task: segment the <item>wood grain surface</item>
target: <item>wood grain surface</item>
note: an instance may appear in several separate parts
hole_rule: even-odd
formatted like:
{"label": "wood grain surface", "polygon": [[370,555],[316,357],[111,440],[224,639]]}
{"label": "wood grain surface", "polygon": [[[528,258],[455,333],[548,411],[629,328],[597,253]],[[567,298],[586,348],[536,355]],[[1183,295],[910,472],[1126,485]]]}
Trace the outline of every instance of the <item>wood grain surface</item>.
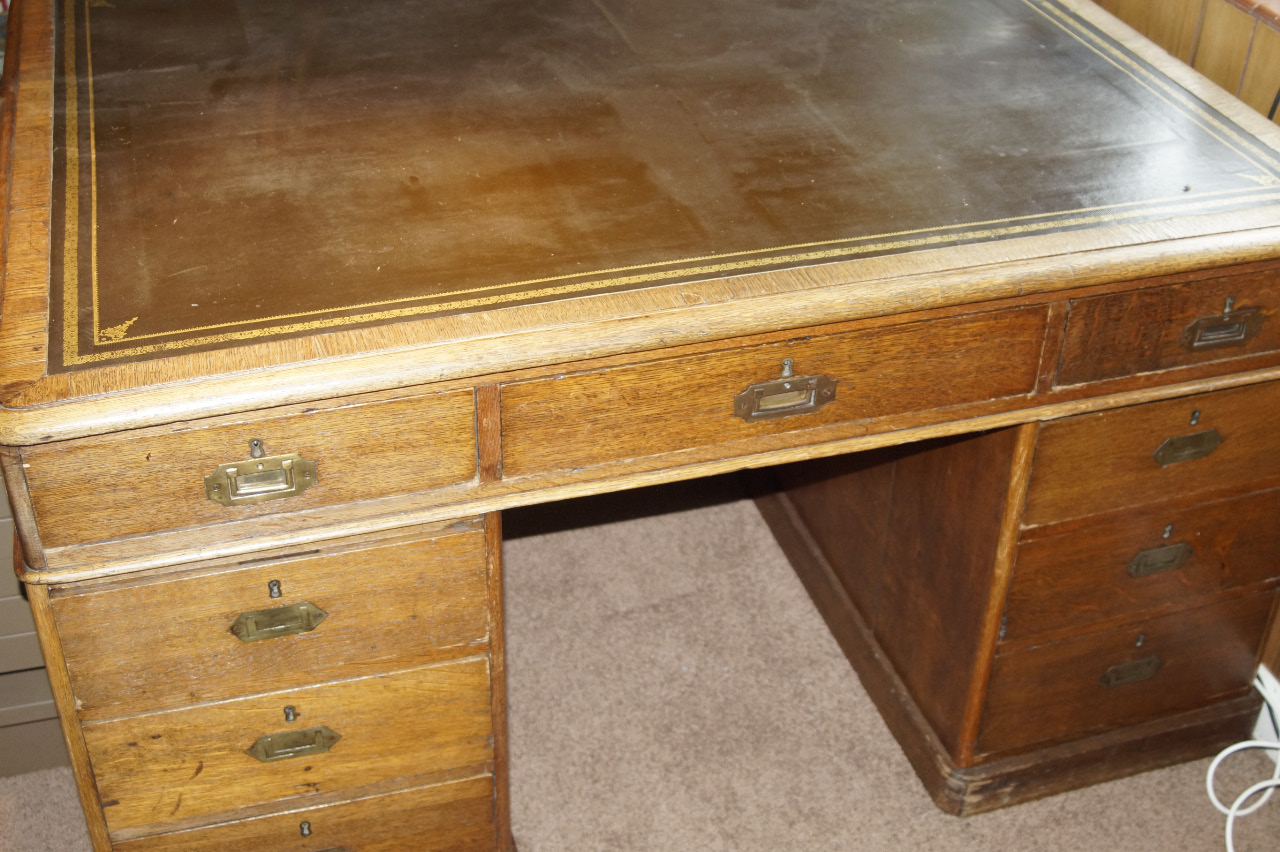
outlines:
{"label": "wood grain surface", "polygon": [[[1280,433],[1274,427],[1274,413],[1280,409],[1280,384],[1272,383],[1061,420],[1042,428],[1023,525],[1035,526],[1098,513],[1221,492],[1237,494],[1259,489],[1280,478]],[[1167,439],[1217,429],[1224,442],[1208,456],[1161,466],[1152,455]]]}
{"label": "wood grain surface", "polygon": [[[996,655],[978,745],[979,754],[1004,754],[1169,716],[1247,693],[1275,597],[1272,591],[1244,596],[1230,596],[1212,605],[1007,654]],[[1106,688],[1099,680],[1110,667],[1154,657],[1161,663],[1153,678]]]}
{"label": "wood grain surface", "polygon": [[1280,21],[1260,21],[1254,32],[1249,58],[1244,71],[1239,96],[1243,101],[1263,115],[1269,115],[1280,85]]}
{"label": "wood grain surface", "polygon": [[[150,836],[115,843],[113,852],[235,852],[269,850],[276,852],[313,852],[318,849],[342,848],[355,852],[490,852],[494,849],[493,780],[487,775],[465,780],[357,799],[351,802],[293,810],[285,814],[238,820],[206,828]],[[299,827],[306,822],[309,834],[303,837]]]}
{"label": "wood grain surface", "polygon": [[[1020,544],[1006,611],[1006,643],[1024,645],[1152,612],[1188,607],[1232,588],[1265,582],[1280,576],[1280,529],[1274,521],[1280,516],[1280,490],[1209,503],[1189,505],[1180,502],[1115,513],[1058,531],[1051,527],[1034,529],[1035,538]],[[1180,568],[1135,578],[1126,570],[1136,555],[1142,551],[1181,543],[1190,546],[1191,554]]]}
{"label": "wood grain surface", "polygon": [[486,564],[488,576],[489,610],[489,647],[493,744],[493,809],[497,849],[501,852],[517,852],[511,828],[510,763],[510,750],[508,734],[508,714],[505,618],[501,513],[484,515],[483,522],[486,545]]}
{"label": "wood grain surface", "polygon": [[452,488],[318,509],[281,518],[268,517],[47,551],[45,566],[24,574],[27,583],[62,583],[123,574],[181,563],[253,553],[260,549],[290,548],[318,541],[391,531],[406,526],[477,515],[512,507],[688,479],[749,468],[836,455],[1163,400],[1220,389],[1242,387],[1280,378],[1280,369],[1269,367],[1222,375],[1207,364],[1208,375],[1169,386],[1142,376],[1124,380],[1113,392],[1099,395],[1093,386],[1055,393],[1051,398],[1021,397],[886,418],[870,424],[860,422],[764,436],[732,445],[718,445],[477,486],[471,483]]}
{"label": "wood grain surface", "polygon": [[[246,564],[80,590],[61,588],[53,606],[80,719],[90,721],[218,701],[243,695],[390,671],[487,652],[489,631],[485,534],[478,530],[442,538],[313,548],[311,554],[282,560],[250,560]],[[228,630],[241,614],[301,603],[309,602],[328,614],[313,631],[244,643]],[[280,597],[271,598],[268,583],[279,580]]]}
{"label": "wood grain surface", "polygon": [[1193,66],[1211,80],[1233,95],[1238,94],[1257,23],[1248,12],[1229,0],[1205,0],[1202,24]]}
{"label": "wood grain surface", "polygon": [[1206,0],[1108,0],[1102,5],[1166,50],[1184,62],[1191,63]]}
{"label": "wood grain surface", "polygon": [[[1008,591],[1018,550],[1018,535],[1032,468],[1032,462],[1040,427],[1033,423],[1018,427],[1002,437],[1012,441],[1005,495],[1002,505],[984,612],[975,633],[974,661],[959,739],[961,746],[956,763],[963,768],[975,763],[976,743],[984,721],[983,712],[999,640],[1004,632]],[[984,506],[974,518],[980,523],[986,523]],[[994,455],[998,463],[1003,461],[1003,455]]]}
{"label": "wood grain surface", "polygon": [[[308,796],[358,787],[435,770],[487,765],[493,756],[488,659],[483,656],[394,673],[354,679],[83,726],[83,730],[108,826],[113,831],[222,815],[224,820],[242,806],[285,801],[304,806]],[[328,752],[264,763],[245,753],[261,736],[325,725],[342,737]],[[296,721],[286,721],[282,708],[295,707]],[[273,686],[269,674],[263,686]]]}
{"label": "wood grain surface", "polygon": [[[817,339],[802,339],[774,345],[508,385],[503,387],[503,469],[506,477],[516,477],[707,445],[728,444],[761,436],[1030,393],[1033,388],[1046,320],[1043,309],[1030,308]],[[835,399],[819,411],[748,423],[734,417],[734,398],[753,384],[777,380],[787,357],[793,360],[795,376],[827,375],[838,382]]]}
{"label": "wood grain surface", "polygon": [[48,587],[38,587],[27,591],[37,632],[40,638],[44,664],[57,710],[59,723],[76,782],[76,789],[80,805],[84,815],[89,838],[95,852],[111,852],[111,844],[94,774],[94,770],[82,730],[74,714],[74,698],[50,604]]}
{"label": "wood grain surface", "polygon": [[760,502],[768,511],[803,524],[807,540],[820,551],[843,592],[868,625],[874,624],[885,584],[883,551],[892,532],[888,518],[893,506],[897,459],[910,450],[894,447],[780,466],[762,473],[766,479],[777,483],[777,492]]}
{"label": "wood grain surface", "polygon": [[783,484],[795,483],[796,494],[786,491],[788,503],[852,599],[870,614],[866,622],[878,647],[953,760],[959,761],[968,748],[964,739],[968,706],[974,690],[981,697],[981,656],[989,658],[995,639],[984,643],[984,629],[993,588],[997,586],[997,552],[1019,430],[1004,430],[979,436],[932,442],[881,455],[878,464],[863,466],[857,460],[835,465],[828,479],[822,462],[807,463],[795,473],[782,471]]}
{"label": "wood grain surface", "polygon": [[[1071,301],[1056,384],[1066,385],[1103,380],[1131,374],[1161,371],[1280,349],[1280,276],[1268,272],[1216,278],[1201,282],[1117,293]],[[1199,319],[1221,318],[1229,298],[1235,312],[1255,310],[1260,318],[1256,334],[1241,343],[1199,350],[1189,349],[1182,341],[1188,327]]]}
{"label": "wood grain surface", "polygon": [[968,816],[1179,762],[1211,756],[1227,746],[1247,737],[1256,719],[1260,699],[1250,694],[1200,709],[1011,756],[985,760],[963,770],[955,764],[879,646],[802,519],[794,511],[785,492],[758,497],[758,506],[828,625],[935,804],[948,813]]}
{"label": "wood grain surface", "polygon": [[[194,424],[187,428],[141,435],[123,435],[27,450],[22,458],[44,547],[139,536],[168,529],[199,526],[340,505],[389,495],[428,491],[476,479],[474,394],[465,390],[367,404],[355,403],[216,425]],[[223,506],[207,498],[203,480],[222,464],[249,460],[251,438],[261,438],[267,456],[294,452],[317,463],[318,483],[300,495],[243,506]]]}
{"label": "wood grain surface", "polygon": [[37,380],[46,372],[48,348],[48,317],[50,301],[48,270],[51,216],[50,204],[53,132],[51,110],[54,87],[54,60],[52,14],[44,0],[29,0],[12,11],[5,54],[3,123],[5,183],[5,233],[3,299],[0,309],[0,364],[4,364],[0,389],[12,390]]}

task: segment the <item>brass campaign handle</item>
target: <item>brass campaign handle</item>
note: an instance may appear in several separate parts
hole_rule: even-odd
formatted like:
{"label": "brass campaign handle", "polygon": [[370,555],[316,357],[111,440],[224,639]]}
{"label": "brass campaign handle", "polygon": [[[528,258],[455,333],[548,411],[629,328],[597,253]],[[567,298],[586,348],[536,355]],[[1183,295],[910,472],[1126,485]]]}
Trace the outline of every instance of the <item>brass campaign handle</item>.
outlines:
{"label": "brass campaign handle", "polygon": [[1152,455],[1161,468],[1181,462],[1202,458],[1212,453],[1225,439],[1215,428],[1202,432],[1166,438]]}
{"label": "brass campaign handle", "polygon": [[312,603],[306,601],[298,603],[269,609],[241,613],[228,630],[243,642],[250,642],[305,633],[314,630],[327,616],[326,612]]}
{"label": "brass campaign handle", "polygon": [[1100,682],[1104,688],[1113,688],[1118,686],[1141,682],[1154,677],[1162,667],[1164,661],[1158,656],[1153,655],[1144,658],[1112,666],[1106,670],[1100,678]]}
{"label": "brass campaign handle", "polygon": [[266,456],[262,441],[256,438],[250,441],[250,460],[222,464],[211,474],[204,478],[206,497],[225,506],[237,506],[298,495],[319,481],[316,461],[304,459],[296,453],[272,456]]}
{"label": "brass campaign handle", "polygon": [[328,752],[342,736],[325,726],[318,726],[314,728],[263,735],[245,752],[261,762],[271,762]]}
{"label": "brass campaign handle", "polygon": [[807,414],[818,410],[835,399],[837,380],[825,375],[797,376],[793,375],[793,360],[787,357],[782,364],[782,372],[779,379],[751,385],[745,390],[734,397],[734,415],[749,423],[761,420]]}
{"label": "brass campaign handle", "polygon": [[1139,578],[1178,569],[1193,555],[1193,548],[1186,542],[1177,543],[1149,549],[1136,554],[1127,566],[1127,573],[1134,578]]}

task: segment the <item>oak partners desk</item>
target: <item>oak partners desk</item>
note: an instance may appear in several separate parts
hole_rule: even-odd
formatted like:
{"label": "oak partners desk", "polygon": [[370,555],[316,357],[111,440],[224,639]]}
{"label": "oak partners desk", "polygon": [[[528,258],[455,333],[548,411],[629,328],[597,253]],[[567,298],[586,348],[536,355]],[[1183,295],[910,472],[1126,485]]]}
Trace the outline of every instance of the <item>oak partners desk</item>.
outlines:
{"label": "oak partners desk", "polygon": [[327,0],[23,0],[13,11],[3,102],[6,231],[0,331],[0,442],[29,594],[96,850],[481,850],[509,848],[499,511],[516,506],[748,468],[772,469],[763,511],[936,803],[966,814],[1204,754],[1246,733],[1259,707],[1248,681],[1272,629],[1280,541],[1280,133],[1088,3],[1074,0],[718,0],[444,0],[348,4]]}

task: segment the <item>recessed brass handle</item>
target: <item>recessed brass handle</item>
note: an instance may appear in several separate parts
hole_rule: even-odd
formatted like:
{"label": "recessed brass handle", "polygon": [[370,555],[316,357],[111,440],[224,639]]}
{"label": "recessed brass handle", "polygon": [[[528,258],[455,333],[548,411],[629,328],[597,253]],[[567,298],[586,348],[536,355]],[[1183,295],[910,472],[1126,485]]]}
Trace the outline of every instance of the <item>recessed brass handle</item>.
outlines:
{"label": "recessed brass handle", "polygon": [[1152,455],[1161,467],[1181,462],[1202,458],[1212,453],[1225,439],[1215,428],[1202,432],[1167,438]]}
{"label": "recessed brass handle", "polygon": [[1134,556],[1127,568],[1127,573],[1135,579],[1167,571],[1179,569],[1193,553],[1192,547],[1185,541],[1142,551]]}
{"label": "recessed brass handle", "polygon": [[245,752],[261,762],[270,762],[323,753],[328,752],[341,736],[324,725],[311,728],[265,735],[256,740]]}
{"label": "recessed brass handle", "polygon": [[805,414],[816,411],[835,399],[837,380],[826,375],[794,376],[792,358],[783,360],[781,377],[776,380],[750,385],[742,392],[735,396],[734,415],[747,422]]}
{"label": "recessed brass handle", "polygon": [[1100,682],[1105,689],[1145,681],[1155,676],[1163,665],[1162,659],[1155,655],[1112,666],[1106,670],[1100,678]]}
{"label": "recessed brass handle", "polygon": [[306,601],[281,607],[241,613],[228,630],[243,642],[250,642],[286,636],[296,635],[312,631],[327,617],[327,613],[316,605]]}
{"label": "recessed brass handle", "polygon": [[1184,329],[1181,342],[1186,350],[1194,352],[1220,348],[1243,346],[1257,334],[1266,318],[1258,308],[1244,308],[1234,311],[1229,308],[1220,315],[1202,317],[1195,320]]}
{"label": "recessed brass handle", "polygon": [[296,453],[266,457],[261,439],[253,439],[250,443],[252,457],[248,460],[223,464],[204,479],[207,498],[226,506],[237,506],[298,495],[318,482],[318,471],[316,462],[302,458]]}

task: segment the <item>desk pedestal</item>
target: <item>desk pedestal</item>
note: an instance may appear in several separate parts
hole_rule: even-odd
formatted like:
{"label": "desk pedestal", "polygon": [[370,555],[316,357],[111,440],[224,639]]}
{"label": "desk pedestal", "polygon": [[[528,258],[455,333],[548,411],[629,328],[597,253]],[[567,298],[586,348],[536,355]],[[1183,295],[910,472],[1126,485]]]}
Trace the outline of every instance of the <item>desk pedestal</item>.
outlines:
{"label": "desk pedestal", "polygon": [[[1274,609],[1280,536],[1272,522],[1280,502],[1268,469],[1276,440],[1252,429],[1274,388],[1264,385],[953,439],[782,468],[776,475],[780,489],[758,499],[763,514],[937,805],[954,814],[975,813],[1202,756],[1247,736],[1261,704],[1249,686]],[[1162,464],[1155,456],[1165,440],[1214,429],[1235,447]]]}

